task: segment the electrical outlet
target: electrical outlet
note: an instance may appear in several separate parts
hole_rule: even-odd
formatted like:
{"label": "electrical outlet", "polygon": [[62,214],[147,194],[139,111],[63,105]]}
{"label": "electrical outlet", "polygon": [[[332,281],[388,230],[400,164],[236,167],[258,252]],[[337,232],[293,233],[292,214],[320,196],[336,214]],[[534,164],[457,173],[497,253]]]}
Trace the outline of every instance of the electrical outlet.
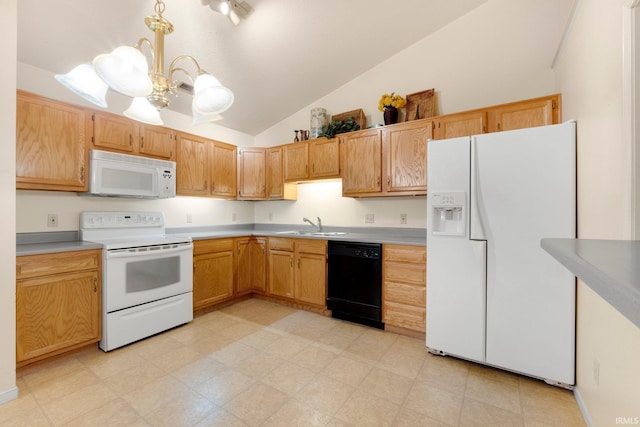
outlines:
{"label": "electrical outlet", "polygon": [[48,214],[47,221],[47,226],[50,227],[58,227],[58,215],[56,214]]}
{"label": "electrical outlet", "polygon": [[233,221],[234,223],[237,219],[237,213],[235,212],[233,212],[231,216],[232,223]]}
{"label": "electrical outlet", "polygon": [[367,213],[369,214],[365,214],[365,223],[370,224],[374,223],[375,219],[374,214],[372,213]]}
{"label": "electrical outlet", "polygon": [[191,223],[193,222],[192,215],[191,213],[187,213],[186,216],[186,221],[187,223]]}
{"label": "electrical outlet", "polygon": [[400,216],[400,223],[403,224],[407,224],[407,214],[405,213],[401,213]]}
{"label": "electrical outlet", "polygon": [[600,385],[599,374],[600,376],[600,364],[598,359],[595,359],[593,363],[593,369],[594,381],[597,387],[598,386]]}
{"label": "electrical outlet", "polygon": [[271,212],[270,211],[268,215],[268,219],[271,223],[273,220],[273,213]]}

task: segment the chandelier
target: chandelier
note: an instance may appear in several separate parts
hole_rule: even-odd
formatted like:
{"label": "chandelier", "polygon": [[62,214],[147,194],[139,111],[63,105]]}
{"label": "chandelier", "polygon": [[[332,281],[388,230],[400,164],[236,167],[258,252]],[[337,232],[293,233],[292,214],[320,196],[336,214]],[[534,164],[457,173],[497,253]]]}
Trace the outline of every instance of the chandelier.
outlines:
{"label": "chandelier", "polygon": [[[107,108],[106,93],[109,88],[117,92],[133,98],[131,105],[123,114],[132,119],[154,125],[163,125],[159,111],[169,106],[170,102],[169,93],[176,97],[178,88],[193,94],[192,107],[193,125],[223,119],[220,115],[232,105],[234,98],[233,93],[219,82],[215,77],[203,70],[195,59],[188,55],[180,55],[171,61],[166,77],[164,71],[164,36],[173,32],[173,25],[162,16],[165,6],[163,0],[156,0],[155,15],[145,17],[146,26],[155,34],[154,45],[146,38],[141,38],[135,46],[119,46],[110,53],[97,55],[91,64],[87,63],[79,65],[67,74],[54,76],[58,81],[78,95],[100,107]],[[144,44],[151,48],[152,67],[150,72],[146,57],[141,50]],[[196,66],[195,78],[184,68],[179,65],[188,60]],[[179,72],[189,76],[191,84],[174,80],[174,75]]]}

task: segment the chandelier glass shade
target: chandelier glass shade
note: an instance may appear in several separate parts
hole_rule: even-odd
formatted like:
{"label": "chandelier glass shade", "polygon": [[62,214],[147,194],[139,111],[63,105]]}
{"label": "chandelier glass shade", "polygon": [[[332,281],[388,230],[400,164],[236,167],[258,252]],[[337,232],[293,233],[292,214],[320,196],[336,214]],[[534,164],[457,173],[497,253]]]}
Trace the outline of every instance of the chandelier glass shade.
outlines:
{"label": "chandelier glass shade", "polygon": [[[145,23],[155,36],[153,45],[147,38],[141,38],[135,46],[119,46],[110,53],[97,55],[91,64],[81,64],[67,74],[54,76],[58,81],[78,95],[103,108],[107,108],[106,95],[108,89],[133,98],[131,105],[123,114],[128,117],[148,124],[163,125],[159,112],[170,105],[168,94],[177,95],[177,87],[189,89],[190,85],[174,80],[174,73],[180,72],[189,78],[193,87],[192,113],[194,118],[193,125],[222,119],[221,114],[233,104],[234,98],[232,91],[221,84],[219,80],[202,69],[193,57],[182,54],[171,61],[166,77],[164,71],[164,36],[173,32],[173,25],[161,16],[165,7],[162,0],[156,0],[155,9],[156,15],[145,17]],[[184,68],[177,64],[190,61],[196,68],[195,77]],[[152,64],[151,70],[142,49],[143,45],[148,45],[151,50]]]}

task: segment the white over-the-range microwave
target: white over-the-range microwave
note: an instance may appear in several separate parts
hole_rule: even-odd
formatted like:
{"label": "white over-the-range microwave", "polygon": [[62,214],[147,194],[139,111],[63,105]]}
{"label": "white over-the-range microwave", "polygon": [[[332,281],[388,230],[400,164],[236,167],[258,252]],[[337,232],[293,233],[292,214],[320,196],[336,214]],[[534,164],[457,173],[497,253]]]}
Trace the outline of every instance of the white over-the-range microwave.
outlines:
{"label": "white over-the-range microwave", "polygon": [[165,198],[176,197],[176,162],[96,150],[91,150],[90,157],[90,173],[89,190],[87,194],[101,196],[147,198]]}

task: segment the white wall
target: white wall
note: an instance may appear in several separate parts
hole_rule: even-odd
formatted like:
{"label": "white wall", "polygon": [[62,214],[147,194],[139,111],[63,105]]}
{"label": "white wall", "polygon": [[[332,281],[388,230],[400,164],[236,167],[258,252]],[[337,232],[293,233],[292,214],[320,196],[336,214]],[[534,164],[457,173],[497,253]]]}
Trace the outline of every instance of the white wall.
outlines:
{"label": "white wall", "polygon": [[[359,108],[364,110],[369,125],[383,122],[382,113],[376,109],[381,94],[394,91],[402,95],[435,88],[438,99],[438,114],[445,114],[551,94],[554,89],[554,74],[550,67],[570,2],[554,0],[528,1],[490,0],[465,16],[418,42],[329,94],[256,136],[256,146],[271,146],[291,142],[294,137],[293,129],[308,129],[310,125],[310,108],[325,107],[331,115]],[[565,9],[554,13],[561,6]]]}
{"label": "white wall", "polygon": [[15,369],[15,224],[15,113],[16,48],[17,42],[17,0],[0,0],[0,38],[3,44],[3,63],[0,69],[0,141],[2,141],[2,156],[0,156],[0,192],[4,208],[0,210],[0,289],[0,404],[17,397]]}
{"label": "white wall", "polygon": [[[622,82],[623,0],[582,0],[564,50],[559,58],[557,70],[558,91],[563,92],[563,115],[578,120],[578,233],[580,238],[627,239],[631,217],[626,201],[630,180],[626,166],[629,154],[623,139]],[[581,282],[578,286],[577,331],[577,396],[581,399],[594,426],[616,425],[616,417],[640,417],[640,394],[637,381],[640,376],[640,330]],[[599,363],[599,382],[595,377],[595,367]]]}

